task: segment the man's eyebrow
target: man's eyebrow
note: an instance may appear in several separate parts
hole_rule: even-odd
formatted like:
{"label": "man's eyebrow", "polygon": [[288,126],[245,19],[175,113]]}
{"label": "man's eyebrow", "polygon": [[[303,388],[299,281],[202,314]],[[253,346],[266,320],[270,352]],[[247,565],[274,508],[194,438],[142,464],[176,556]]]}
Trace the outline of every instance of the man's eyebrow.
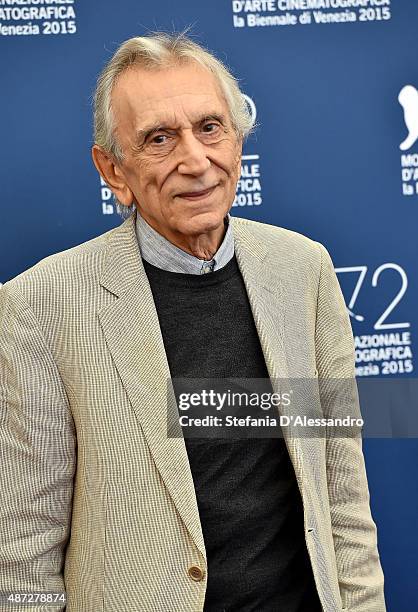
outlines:
{"label": "man's eyebrow", "polygon": [[215,120],[223,124],[227,123],[226,122],[226,119],[224,115],[219,113],[208,113],[210,114],[205,114],[201,116],[199,120],[195,123],[202,123],[205,121],[211,120]]}
{"label": "man's eyebrow", "polygon": [[[135,136],[135,140],[137,144],[141,144],[151,135],[159,131],[169,130],[176,129],[163,122],[154,123],[137,130]],[[225,126],[226,124],[226,119],[224,115],[219,113],[206,113],[199,116],[193,123],[193,125],[198,125],[206,121],[210,120],[217,121]]]}

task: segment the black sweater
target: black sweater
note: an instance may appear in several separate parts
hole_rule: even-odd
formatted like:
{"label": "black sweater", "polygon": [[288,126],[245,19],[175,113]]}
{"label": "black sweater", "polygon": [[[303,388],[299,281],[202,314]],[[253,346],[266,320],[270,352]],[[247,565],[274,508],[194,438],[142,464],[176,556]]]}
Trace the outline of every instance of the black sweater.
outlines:
{"label": "black sweater", "polygon": [[[208,563],[208,580],[204,612],[321,612],[304,536],[302,501],[285,442],[282,438],[256,439],[189,439],[184,437],[195,487]],[[269,377],[243,280],[235,256],[220,270],[202,275],[184,274],[165,271],[143,261],[155,302],[172,378],[265,378]]]}

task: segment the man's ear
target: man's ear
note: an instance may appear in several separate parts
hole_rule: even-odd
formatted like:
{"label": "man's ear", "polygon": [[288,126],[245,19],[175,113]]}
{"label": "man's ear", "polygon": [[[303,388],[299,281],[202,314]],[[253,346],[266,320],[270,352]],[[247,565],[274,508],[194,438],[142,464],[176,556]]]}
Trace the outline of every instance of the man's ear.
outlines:
{"label": "man's ear", "polygon": [[92,158],[96,168],[106,183],[117,198],[120,203],[126,206],[131,206],[134,200],[133,194],[127,183],[123,172],[117,162],[113,159],[111,155],[104,150],[101,146],[95,144],[92,148]]}

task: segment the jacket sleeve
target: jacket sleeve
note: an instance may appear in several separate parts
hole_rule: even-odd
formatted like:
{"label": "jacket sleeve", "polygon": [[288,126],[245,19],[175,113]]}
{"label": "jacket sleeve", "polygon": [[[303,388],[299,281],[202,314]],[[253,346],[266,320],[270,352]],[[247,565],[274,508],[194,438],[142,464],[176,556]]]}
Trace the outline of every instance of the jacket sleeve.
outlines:
{"label": "jacket sleeve", "polygon": [[[342,608],[351,612],[385,612],[384,579],[378,552],[376,527],[371,514],[369,493],[360,432],[344,437],[326,436],[326,460],[327,480],[334,546],[336,557]],[[324,247],[318,243],[321,253],[321,268],[319,284],[315,340],[318,377],[325,381],[333,381],[328,386],[333,389],[333,394],[329,395],[326,410],[335,414],[348,399],[350,416],[361,419],[355,375],[354,341],[347,310],[330,255]],[[347,393],[351,380],[351,392]]]}
{"label": "jacket sleeve", "polygon": [[35,316],[12,281],[0,288],[0,439],[2,463],[0,473],[1,506],[0,511],[0,612],[22,609],[28,612],[62,611],[66,604],[50,605],[6,605],[5,598],[11,593],[45,593],[60,594],[65,592],[63,573],[64,553],[70,530],[76,440],[74,426],[62,380]]}

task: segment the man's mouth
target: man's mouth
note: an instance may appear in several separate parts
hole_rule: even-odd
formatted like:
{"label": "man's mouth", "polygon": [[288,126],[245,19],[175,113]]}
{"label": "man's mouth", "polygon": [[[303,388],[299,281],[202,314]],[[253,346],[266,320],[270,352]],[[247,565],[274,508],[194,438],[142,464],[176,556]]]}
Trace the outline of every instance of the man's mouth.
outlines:
{"label": "man's mouth", "polygon": [[209,188],[205,190],[195,191],[184,192],[176,195],[178,196],[176,197],[180,197],[184,199],[193,200],[197,200],[202,199],[206,197],[212,193],[217,186],[217,185],[214,186]]}

